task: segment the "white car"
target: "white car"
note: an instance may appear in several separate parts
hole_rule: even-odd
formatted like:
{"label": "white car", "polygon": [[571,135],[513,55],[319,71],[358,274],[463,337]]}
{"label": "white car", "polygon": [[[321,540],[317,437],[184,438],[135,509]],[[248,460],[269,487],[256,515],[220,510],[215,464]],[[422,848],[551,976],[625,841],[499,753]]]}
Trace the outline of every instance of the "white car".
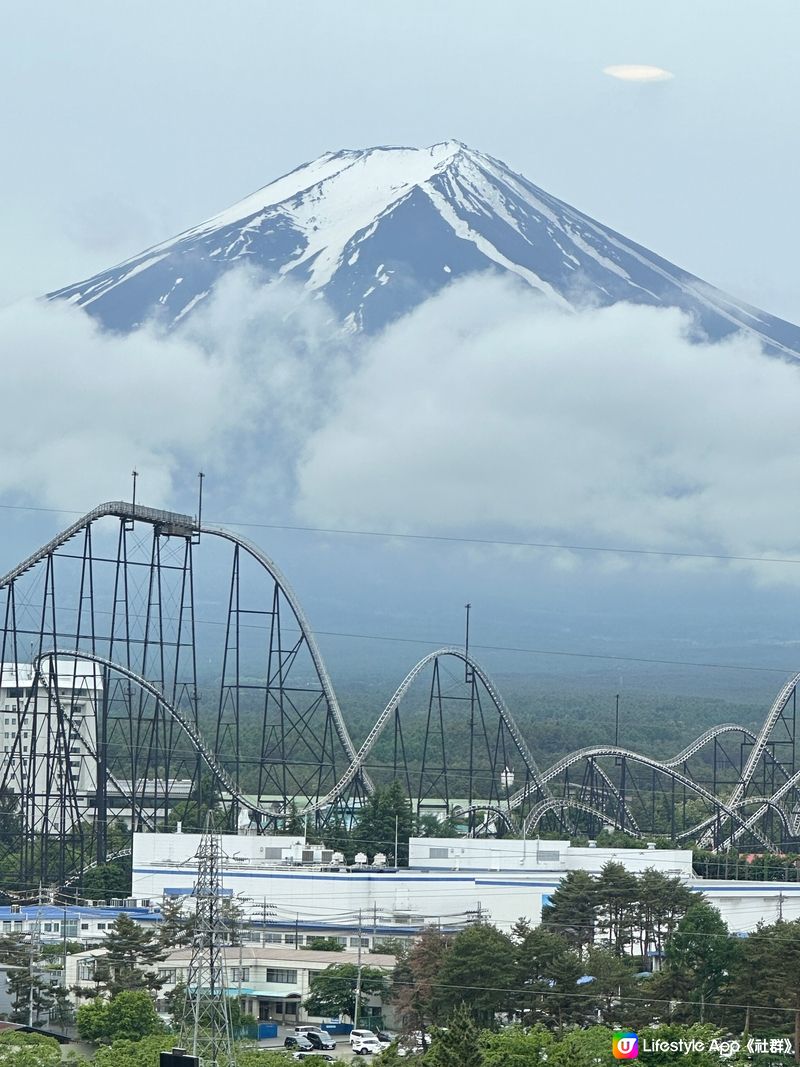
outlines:
{"label": "white car", "polygon": [[350,1043],[352,1051],[357,1055],[363,1055],[376,1054],[389,1047],[389,1042],[381,1042],[372,1030],[351,1030],[350,1037]]}

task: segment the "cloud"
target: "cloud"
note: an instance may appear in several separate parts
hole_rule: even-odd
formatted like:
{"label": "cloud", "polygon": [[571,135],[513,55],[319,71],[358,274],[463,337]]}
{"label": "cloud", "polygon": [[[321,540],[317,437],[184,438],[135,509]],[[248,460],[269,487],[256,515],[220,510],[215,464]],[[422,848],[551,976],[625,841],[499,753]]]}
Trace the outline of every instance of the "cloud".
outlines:
{"label": "cloud", "polygon": [[[692,343],[693,323],[680,311],[628,305],[562,312],[520,283],[496,276],[473,277],[450,287],[373,339],[341,334],[328,307],[289,284],[268,285],[257,275],[239,271],[228,274],[212,298],[181,330],[167,335],[150,325],[127,336],[105,334],[80,310],[63,304],[23,303],[0,312],[0,333],[5,347],[0,492],[4,499],[80,510],[128,493],[132,466],[139,470],[142,502],[174,507],[194,493],[194,474],[204,468],[218,514],[229,504],[241,515],[263,516],[266,499],[273,514],[293,515],[304,524],[747,555],[799,555],[800,502],[791,491],[800,458],[800,374],[797,367],[768,356],[741,334],[719,343]],[[550,553],[545,558],[555,568],[620,566],[619,558]],[[759,580],[785,580],[787,568],[752,568]]]}
{"label": "cloud", "polygon": [[799,553],[796,531],[800,526],[800,502],[792,490],[800,456],[800,432],[795,415],[800,403],[800,375],[796,366],[765,356],[756,344],[740,334],[717,344],[690,342],[691,322],[681,311],[629,305],[562,312],[506,279],[480,277],[450,287],[373,342],[326,422],[310,436],[298,469],[298,508],[304,519],[326,525],[516,536],[520,538],[743,554]]}
{"label": "cloud", "polygon": [[171,503],[177,489],[202,467],[244,487],[257,469],[261,488],[285,469],[286,450],[295,447],[306,426],[315,426],[314,410],[327,402],[329,390],[348,352],[331,336],[330,315],[323,306],[302,300],[292,285],[268,286],[259,277],[240,271],[228,274],[210,302],[181,332],[167,334],[150,325],[125,336],[104,333],[85,312],[63,303],[21,302],[0,311],[0,336],[5,350],[3,392],[3,438],[0,447],[0,493],[52,506],[80,509],[127,494],[132,466],[139,470],[141,498],[155,505]]}
{"label": "cloud", "polygon": [[670,80],[674,78],[673,73],[660,67],[640,64],[609,65],[603,69],[603,73],[619,80],[644,83],[659,82]]}

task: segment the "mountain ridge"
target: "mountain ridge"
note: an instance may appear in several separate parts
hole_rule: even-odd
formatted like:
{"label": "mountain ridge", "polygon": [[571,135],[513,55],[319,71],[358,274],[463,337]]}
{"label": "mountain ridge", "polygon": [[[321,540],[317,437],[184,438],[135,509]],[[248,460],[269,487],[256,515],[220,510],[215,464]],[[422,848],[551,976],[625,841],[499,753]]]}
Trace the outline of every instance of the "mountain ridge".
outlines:
{"label": "mountain ridge", "polygon": [[480,271],[497,270],[516,275],[549,300],[567,308],[589,301],[605,305],[622,301],[683,308],[692,315],[699,333],[716,340],[738,329],[753,334],[774,353],[800,357],[800,328],[724,293],[533,184],[502,162],[453,139],[420,149],[398,146],[332,151],[303,164],[191,228],[85,280],[46,295],[78,304],[110,330],[128,331],[153,318],[172,329],[205,301],[222,275],[235,264],[250,263],[271,279],[293,278],[312,293],[324,296],[346,329],[376,332],[457,278]]}

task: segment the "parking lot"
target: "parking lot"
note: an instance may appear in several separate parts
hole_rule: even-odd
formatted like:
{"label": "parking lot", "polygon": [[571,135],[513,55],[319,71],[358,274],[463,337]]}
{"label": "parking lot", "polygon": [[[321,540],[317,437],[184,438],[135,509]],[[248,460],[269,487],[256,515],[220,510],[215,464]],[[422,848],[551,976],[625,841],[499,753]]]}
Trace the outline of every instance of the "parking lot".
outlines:
{"label": "parking lot", "polygon": [[[332,1035],[331,1039],[336,1042],[336,1049],[327,1053],[339,1060],[348,1063],[369,1063],[371,1056],[353,1056],[348,1037],[340,1035]],[[279,1027],[278,1037],[259,1042],[259,1047],[272,1050],[284,1050],[284,1039],[287,1034],[294,1034],[294,1028]],[[314,1060],[309,1061],[313,1066]]]}

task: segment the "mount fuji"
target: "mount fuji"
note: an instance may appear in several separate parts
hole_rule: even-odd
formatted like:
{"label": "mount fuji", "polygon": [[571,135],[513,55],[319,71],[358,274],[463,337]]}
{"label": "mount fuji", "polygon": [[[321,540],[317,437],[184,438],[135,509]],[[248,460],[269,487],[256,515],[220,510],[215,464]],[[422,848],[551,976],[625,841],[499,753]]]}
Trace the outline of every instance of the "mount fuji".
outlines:
{"label": "mount fuji", "polygon": [[538,188],[500,161],[452,140],[424,148],[387,147],[331,152],[301,166],[206,221],[99,274],[47,295],[78,304],[110,330],[129,331],[151,319],[171,329],[205,302],[220,277],[234,265],[249,264],[275,280],[290,278],[324,298],[347,330],[375,332],[465,274],[491,270],[514,274],[549,300],[567,308],[590,303],[603,306],[621,301],[682,308],[690,313],[699,333],[715,340],[739,330],[752,334],[772,352],[794,357],[800,356],[800,327],[738,301]]}

